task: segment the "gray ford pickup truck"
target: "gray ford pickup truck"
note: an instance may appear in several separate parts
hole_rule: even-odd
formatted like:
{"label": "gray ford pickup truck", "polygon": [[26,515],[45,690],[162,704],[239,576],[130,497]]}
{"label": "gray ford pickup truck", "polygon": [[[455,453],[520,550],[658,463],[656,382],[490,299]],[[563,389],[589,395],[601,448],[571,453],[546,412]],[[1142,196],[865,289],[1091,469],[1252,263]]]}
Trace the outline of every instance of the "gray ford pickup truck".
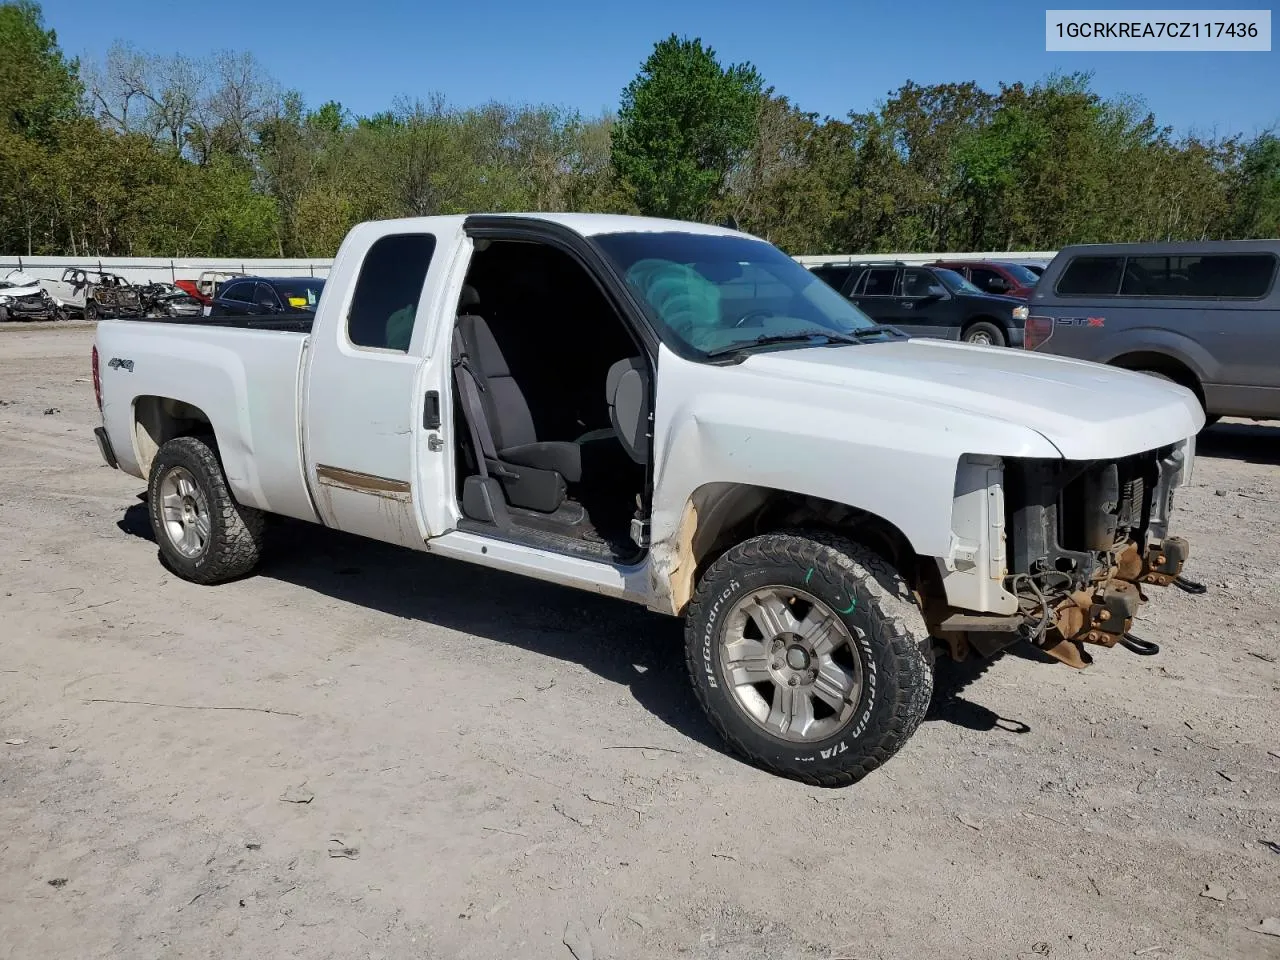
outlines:
{"label": "gray ford pickup truck", "polygon": [[1280,289],[1276,282],[1280,240],[1067,246],[1061,250],[1046,270],[1031,297],[1024,349],[1104,363],[1159,376],[1191,389],[1201,401],[1209,423],[1225,415],[1263,420],[1280,419]]}

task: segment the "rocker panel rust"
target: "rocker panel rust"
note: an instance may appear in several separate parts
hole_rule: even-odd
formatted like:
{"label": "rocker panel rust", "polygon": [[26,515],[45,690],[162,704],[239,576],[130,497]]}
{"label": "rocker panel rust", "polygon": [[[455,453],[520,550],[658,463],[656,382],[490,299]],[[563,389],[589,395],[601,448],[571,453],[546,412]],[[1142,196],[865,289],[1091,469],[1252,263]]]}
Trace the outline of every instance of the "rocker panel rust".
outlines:
{"label": "rocker panel rust", "polygon": [[320,464],[316,466],[316,477],[320,484],[397,500],[403,499],[411,495],[411,484],[406,481],[396,480],[331,466]]}

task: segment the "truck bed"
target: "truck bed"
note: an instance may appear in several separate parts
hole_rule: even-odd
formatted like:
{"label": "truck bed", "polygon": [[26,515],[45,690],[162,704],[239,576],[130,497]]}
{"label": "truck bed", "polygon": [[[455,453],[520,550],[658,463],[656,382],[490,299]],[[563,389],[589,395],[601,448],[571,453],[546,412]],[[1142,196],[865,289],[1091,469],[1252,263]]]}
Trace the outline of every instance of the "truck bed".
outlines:
{"label": "truck bed", "polygon": [[[139,413],[157,398],[179,400],[197,410],[214,428],[229,486],[242,504],[300,519],[314,519],[302,462],[299,398],[303,358],[308,336],[302,329],[281,329],[282,318],[228,318],[113,319],[100,321],[96,335],[100,361],[104,421],[124,472],[145,478],[156,443],[146,441],[146,428],[134,429]],[[275,322],[271,327],[247,327],[243,320]]]}
{"label": "truck bed", "polygon": [[314,313],[302,313],[281,316],[165,317],[158,318],[134,317],[119,317],[128,320],[143,320],[190,326],[206,326],[235,329],[279,331],[310,334],[314,320]]}

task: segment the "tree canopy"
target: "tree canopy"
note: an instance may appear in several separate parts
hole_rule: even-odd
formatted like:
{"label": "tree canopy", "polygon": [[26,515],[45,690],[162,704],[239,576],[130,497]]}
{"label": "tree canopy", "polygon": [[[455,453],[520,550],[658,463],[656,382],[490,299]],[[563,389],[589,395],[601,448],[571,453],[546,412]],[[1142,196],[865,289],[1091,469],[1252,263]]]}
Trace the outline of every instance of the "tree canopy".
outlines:
{"label": "tree canopy", "polygon": [[875,106],[834,119],[807,112],[766,83],[751,63],[725,65],[702,40],[670,36],[658,42],[621,95],[617,115],[589,116],[551,105],[495,103],[459,108],[437,93],[401,99],[368,116],[356,115],[335,101],[312,106],[280,85],[249,52],[225,51],[201,58],[147,52],[117,42],[98,63],[67,59],[34,0],[0,1],[0,251],[24,254],[208,256],[331,256],[350,226],[365,219],[478,211],[553,210],[629,212],[715,222],[728,218],[794,254],[926,250],[1051,249],[1073,242],[1280,236],[1280,139],[1270,132],[1252,138],[1177,136],[1134,98],[1103,98],[1086,75],[1054,76],[988,90],[966,81],[924,86],[908,81]]}

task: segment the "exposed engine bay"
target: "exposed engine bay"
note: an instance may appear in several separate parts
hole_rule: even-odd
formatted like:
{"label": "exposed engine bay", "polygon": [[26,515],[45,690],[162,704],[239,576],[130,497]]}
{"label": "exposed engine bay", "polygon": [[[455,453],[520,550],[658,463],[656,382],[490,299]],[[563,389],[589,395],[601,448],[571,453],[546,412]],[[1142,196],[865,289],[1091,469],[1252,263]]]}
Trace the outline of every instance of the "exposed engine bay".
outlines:
{"label": "exposed engine bay", "polygon": [[1158,647],[1130,635],[1147,586],[1167,586],[1180,576],[1190,548],[1184,539],[1168,536],[1174,488],[1189,479],[1194,453],[1193,440],[1188,441],[1117,460],[1089,461],[1010,459],[1002,462],[1003,524],[999,535],[1004,543],[996,546],[1004,597],[1017,607],[998,617],[952,613],[936,623],[936,636],[950,644],[952,656],[963,660],[971,647],[986,656],[1023,638],[1068,665],[1082,669],[1093,660],[1083,645],[1124,646],[1139,653],[1154,653]]}

